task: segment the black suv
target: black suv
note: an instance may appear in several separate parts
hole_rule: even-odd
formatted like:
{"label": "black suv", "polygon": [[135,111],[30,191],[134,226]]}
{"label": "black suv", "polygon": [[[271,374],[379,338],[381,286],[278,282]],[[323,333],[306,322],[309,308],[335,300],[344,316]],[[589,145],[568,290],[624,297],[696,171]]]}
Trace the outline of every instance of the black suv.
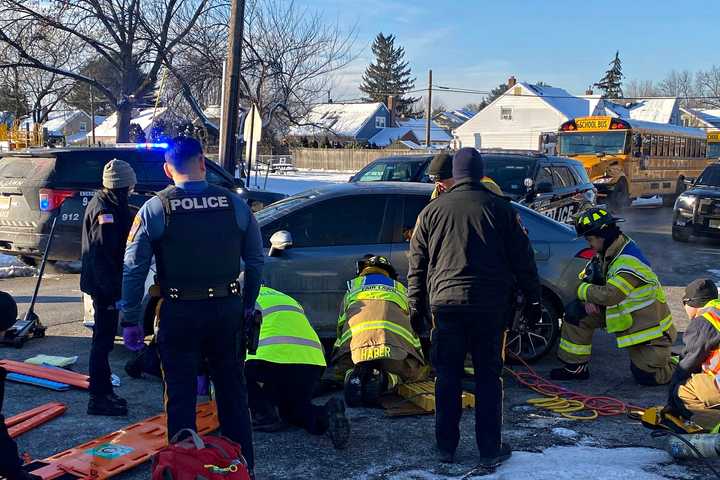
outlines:
{"label": "black suv", "polygon": [[[581,163],[564,157],[549,156],[533,152],[516,152],[497,150],[482,150],[485,166],[485,175],[493,179],[508,197],[560,222],[572,222],[575,214],[579,211],[595,204],[597,193]],[[412,155],[381,158],[371,163],[350,178],[350,182],[393,181],[416,182],[429,183],[428,170],[432,155]]]}
{"label": "black suv", "polygon": [[680,195],[675,202],[673,215],[672,238],[677,241],[685,242],[689,241],[691,236],[720,237],[720,162],[707,166],[695,181],[686,178],[685,182],[690,185],[689,189]]}
{"label": "black suv", "polygon": [[[101,187],[102,171],[105,164],[115,158],[129,162],[136,172],[138,183],[130,197],[131,209],[135,211],[156,192],[165,188],[170,182],[163,171],[164,151],[161,147],[128,145],[105,148],[77,148],[29,150],[0,154],[0,252],[19,256],[26,263],[34,265],[44,250],[54,214],[59,215],[49,260],[76,260],[80,259],[82,222],[85,208],[95,191]],[[220,166],[206,159],[208,182],[235,190],[246,199],[254,211],[286,196],[269,192],[248,191],[240,180],[236,180]]]}

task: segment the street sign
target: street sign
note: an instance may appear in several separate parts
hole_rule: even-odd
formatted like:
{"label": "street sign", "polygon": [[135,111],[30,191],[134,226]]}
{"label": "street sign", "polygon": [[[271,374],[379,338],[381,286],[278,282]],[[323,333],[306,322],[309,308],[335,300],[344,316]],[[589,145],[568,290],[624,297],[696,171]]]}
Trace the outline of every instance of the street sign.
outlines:
{"label": "street sign", "polygon": [[257,107],[254,103],[245,118],[244,124],[243,137],[245,144],[245,149],[244,156],[246,164],[248,167],[248,176],[251,164],[254,163],[257,156],[257,145],[260,141],[262,130],[262,120]]}

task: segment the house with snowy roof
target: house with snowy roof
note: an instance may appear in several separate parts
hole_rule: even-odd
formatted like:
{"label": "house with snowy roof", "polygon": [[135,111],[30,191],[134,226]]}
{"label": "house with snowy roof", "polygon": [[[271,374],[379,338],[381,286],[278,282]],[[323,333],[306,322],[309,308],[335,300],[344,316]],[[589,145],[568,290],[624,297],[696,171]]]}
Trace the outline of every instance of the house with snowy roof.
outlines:
{"label": "house with snowy roof", "polygon": [[[137,110],[133,110],[132,118],[130,123],[138,125],[143,131],[149,140],[152,128],[154,123],[160,120],[169,121],[177,118],[165,107],[158,107],[157,109],[151,108]],[[95,131],[95,142],[103,144],[114,144],[116,140],[117,111],[107,117],[104,121],[96,126]],[[91,138],[92,131],[86,135]]]}
{"label": "house with snowy roof", "polygon": [[459,109],[450,111],[440,112],[434,115],[433,120],[435,123],[448,132],[451,132],[462,125],[473,117],[478,112],[471,111],[467,109]]}
{"label": "house with snowy roof", "polygon": [[288,134],[289,138],[321,142],[326,138],[330,141],[345,143],[368,143],[377,133],[386,128],[392,126],[392,116],[385,104],[378,102],[376,103],[326,103],[313,106],[306,115],[299,120],[297,125],[291,127]]}
{"label": "house with snowy roof", "polygon": [[[42,129],[46,134],[47,139],[51,138],[66,145],[81,144],[86,144],[86,136],[91,127],[91,118],[87,113],[82,110],[72,109],[51,111],[44,122],[38,124],[38,128]],[[26,117],[20,121],[20,130],[33,131],[35,127],[35,123],[31,117]]]}
{"label": "house with snowy roof", "polygon": [[508,90],[465,123],[453,131],[455,147],[493,148],[548,151],[548,146],[553,146],[556,133],[561,124],[573,118],[595,115],[616,117],[649,122],[676,125],[681,125],[679,103],[677,98],[649,99],[639,99],[631,101],[609,101],[589,92],[585,95],[576,96],[561,88],[517,82],[514,76],[508,80]]}
{"label": "house with snowy roof", "polygon": [[709,131],[720,131],[720,109],[698,109],[685,107],[680,109],[682,122],[683,126],[700,128]]}

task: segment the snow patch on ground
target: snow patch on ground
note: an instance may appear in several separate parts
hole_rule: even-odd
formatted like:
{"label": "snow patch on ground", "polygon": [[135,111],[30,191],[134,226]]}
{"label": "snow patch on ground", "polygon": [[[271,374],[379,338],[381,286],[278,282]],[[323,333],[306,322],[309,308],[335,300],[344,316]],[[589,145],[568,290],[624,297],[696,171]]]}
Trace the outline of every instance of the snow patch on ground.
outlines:
{"label": "snow patch on ground", "polygon": [[552,433],[557,436],[565,438],[574,438],[578,437],[579,433],[575,431],[570,429],[559,427],[558,428],[554,428],[552,429]]}
{"label": "snow patch on ground", "polygon": [[23,264],[17,257],[13,256],[0,254],[0,278],[22,277],[35,275],[36,269]]}
{"label": "snow patch on ground", "polygon": [[254,174],[248,184],[251,189],[260,189],[292,195],[310,189],[316,188],[335,183],[347,183],[352,175],[352,172],[329,172],[307,171],[297,171],[283,174],[270,174],[266,180],[264,176],[259,176],[256,181]]}
{"label": "snow patch on ground", "polygon": [[655,207],[662,206],[663,200],[662,202],[662,197],[656,195],[656,196],[645,198],[640,197],[633,201],[632,204],[633,207]]}
{"label": "snow patch on ground", "polygon": [[540,453],[516,451],[512,457],[493,473],[488,475],[481,471],[452,476],[442,475],[420,470],[411,470],[383,476],[388,480],[444,480],[467,479],[498,480],[576,480],[580,478],[601,478],[605,480],[660,480],[667,478],[651,471],[660,470],[668,474],[672,473],[673,478],[692,478],[684,467],[669,464],[673,462],[671,458],[664,450],[645,448],[620,448],[614,449],[573,446],[571,447],[551,447]]}

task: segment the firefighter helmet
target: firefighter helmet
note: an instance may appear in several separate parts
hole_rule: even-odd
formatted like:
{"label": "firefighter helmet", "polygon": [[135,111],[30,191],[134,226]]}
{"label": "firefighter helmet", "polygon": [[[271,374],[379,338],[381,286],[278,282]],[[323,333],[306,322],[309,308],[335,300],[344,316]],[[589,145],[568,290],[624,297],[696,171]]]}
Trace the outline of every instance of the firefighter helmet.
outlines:
{"label": "firefighter helmet", "polygon": [[602,230],[617,223],[625,221],[624,219],[615,217],[603,207],[592,207],[583,211],[576,217],[575,228],[578,237],[582,237],[590,235],[599,235]]}

